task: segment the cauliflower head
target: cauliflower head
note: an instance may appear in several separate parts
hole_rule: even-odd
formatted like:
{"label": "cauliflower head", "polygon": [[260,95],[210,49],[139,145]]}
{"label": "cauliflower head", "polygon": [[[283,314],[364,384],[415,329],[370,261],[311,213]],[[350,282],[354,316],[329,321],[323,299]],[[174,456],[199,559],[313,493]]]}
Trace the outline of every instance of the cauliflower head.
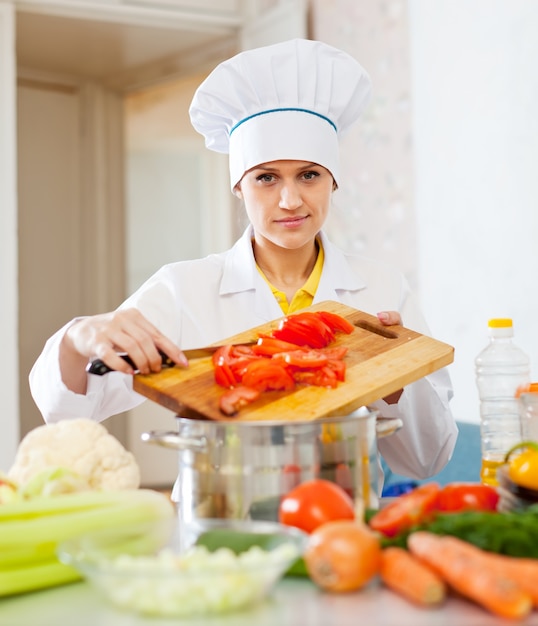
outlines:
{"label": "cauliflower head", "polygon": [[101,424],[87,418],[78,418],[40,426],[28,433],[19,444],[13,465],[8,472],[8,478],[20,485],[24,485],[37,475],[47,469],[61,467],[75,472],[88,482],[92,490],[112,490],[137,489],[140,485],[140,469],[133,454],[125,449],[119,441]]}

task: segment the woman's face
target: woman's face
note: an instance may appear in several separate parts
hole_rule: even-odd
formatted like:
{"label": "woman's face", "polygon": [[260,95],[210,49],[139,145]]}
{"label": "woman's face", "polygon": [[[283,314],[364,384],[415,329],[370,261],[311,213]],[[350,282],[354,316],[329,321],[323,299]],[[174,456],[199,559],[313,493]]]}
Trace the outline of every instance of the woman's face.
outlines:
{"label": "woman's face", "polygon": [[334,182],[331,174],[326,168],[310,162],[293,160],[278,160],[259,165],[246,172],[236,188],[236,193],[244,202],[247,215],[255,231],[257,240],[261,237],[279,247],[290,249],[297,249],[313,241],[326,220],[329,209]]}

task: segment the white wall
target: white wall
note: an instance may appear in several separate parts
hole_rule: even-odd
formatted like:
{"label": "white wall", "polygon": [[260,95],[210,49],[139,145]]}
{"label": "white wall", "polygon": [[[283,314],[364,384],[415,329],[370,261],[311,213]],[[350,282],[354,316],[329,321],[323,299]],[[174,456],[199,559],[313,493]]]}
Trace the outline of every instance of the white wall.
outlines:
{"label": "white wall", "polygon": [[16,130],[14,122],[16,115],[15,24],[13,7],[0,1],[0,198],[0,303],[0,345],[3,353],[0,362],[0,371],[2,407],[2,433],[0,437],[0,471],[6,471],[10,466],[14,458],[19,439],[19,415],[17,317],[18,306],[17,287],[17,232],[16,163]]}
{"label": "white wall", "polygon": [[538,328],[535,322],[538,312],[538,153],[538,1],[526,0],[409,0],[412,83],[413,136],[415,165],[415,193],[417,213],[420,297],[434,336],[455,346],[456,356],[451,370],[455,391],[453,409],[458,420],[478,422],[478,400],[474,384],[474,358],[487,341],[486,324],[491,316],[513,317],[517,343],[530,354],[534,380],[538,377]]}

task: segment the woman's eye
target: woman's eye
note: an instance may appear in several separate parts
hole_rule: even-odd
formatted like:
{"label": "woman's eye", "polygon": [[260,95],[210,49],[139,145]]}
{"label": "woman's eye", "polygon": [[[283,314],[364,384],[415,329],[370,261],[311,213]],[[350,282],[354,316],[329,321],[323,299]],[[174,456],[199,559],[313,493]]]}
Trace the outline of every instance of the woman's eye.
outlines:
{"label": "woman's eye", "polygon": [[262,182],[266,182],[268,183],[273,181],[274,180],[274,176],[270,174],[261,174],[255,179],[258,181]]}
{"label": "woman's eye", "polygon": [[319,173],[314,171],[308,171],[303,174],[303,177],[307,180],[311,180],[319,176]]}

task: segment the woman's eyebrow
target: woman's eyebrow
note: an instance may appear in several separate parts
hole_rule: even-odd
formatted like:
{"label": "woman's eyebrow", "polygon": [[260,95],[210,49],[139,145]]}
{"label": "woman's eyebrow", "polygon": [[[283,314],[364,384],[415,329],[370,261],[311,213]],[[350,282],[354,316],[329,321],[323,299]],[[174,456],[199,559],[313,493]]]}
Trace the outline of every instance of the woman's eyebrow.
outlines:
{"label": "woman's eyebrow", "polygon": [[[269,166],[259,165],[252,168],[252,171],[257,170],[272,171],[276,171],[280,169],[276,166],[273,167]],[[307,163],[297,168],[301,170],[312,168],[310,167],[315,167],[319,166],[319,164],[312,162],[311,163]]]}

